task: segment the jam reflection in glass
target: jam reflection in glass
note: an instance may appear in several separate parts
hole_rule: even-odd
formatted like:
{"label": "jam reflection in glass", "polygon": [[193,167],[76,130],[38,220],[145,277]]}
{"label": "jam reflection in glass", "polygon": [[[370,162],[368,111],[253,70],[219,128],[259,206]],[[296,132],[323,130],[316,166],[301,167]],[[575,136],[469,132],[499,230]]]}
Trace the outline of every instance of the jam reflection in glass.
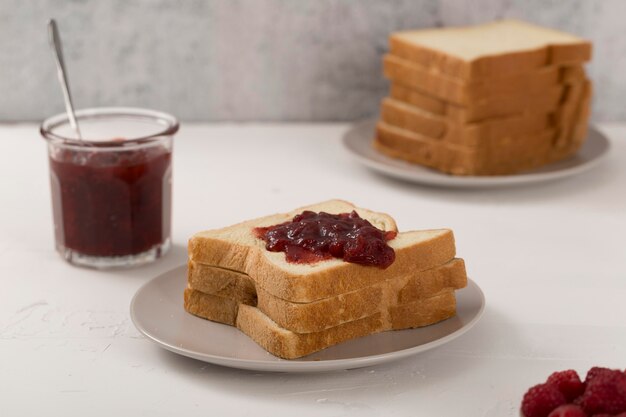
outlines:
{"label": "jam reflection in glass", "polygon": [[72,263],[94,267],[128,266],[149,262],[161,256],[169,248],[170,240],[171,205],[171,171],[172,139],[171,134],[136,143],[131,140],[116,139],[105,146],[82,143],[62,143],[52,140],[48,142],[52,201],[56,247],[63,257]]}

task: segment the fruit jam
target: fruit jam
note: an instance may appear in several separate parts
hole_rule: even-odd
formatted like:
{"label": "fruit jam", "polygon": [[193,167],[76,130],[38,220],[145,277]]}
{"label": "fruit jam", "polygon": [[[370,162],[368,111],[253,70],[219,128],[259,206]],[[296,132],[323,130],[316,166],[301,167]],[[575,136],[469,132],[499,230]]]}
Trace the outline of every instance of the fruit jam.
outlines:
{"label": "fruit jam", "polygon": [[114,257],[140,254],[159,246],[170,238],[171,181],[171,151],[162,145],[142,148],[110,150],[86,147],[82,149],[60,149],[49,156],[55,232],[57,245],[83,255],[99,257]]}
{"label": "fruit jam", "polygon": [[355,210],[350,213],[332,214],[320,212],[305,211],[295,216],[292,221],[268,227],[255,228],[254,232],[256,236],[266,242],[266,250],[274,252],[284,252],[288,262],[297,263],[313,263],[323,260],[334,258],[340,258],[347,262],[370,266],[375,266],[385,269],[395,261],[395,251],[386,243],[397,236],[397,232],[380,230],[365,219],[361,218]]}

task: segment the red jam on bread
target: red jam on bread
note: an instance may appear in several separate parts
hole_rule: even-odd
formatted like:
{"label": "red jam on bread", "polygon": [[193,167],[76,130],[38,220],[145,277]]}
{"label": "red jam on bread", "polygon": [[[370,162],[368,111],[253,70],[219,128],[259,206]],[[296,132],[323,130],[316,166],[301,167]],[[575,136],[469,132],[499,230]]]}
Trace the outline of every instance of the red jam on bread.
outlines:
{"label": "red jam on bread", "polygon": [[370,266],[374,266],[384,269],[391,265],[395,259],[395,251],[386,243],[398,234],[394,231],[384,231],[375,227],[367,220],[360,217],[355,210],[350,213],[332,214],[322,212],[304,211],[290,221],[272,226],[255,228],[254,232],[256,236],[266,242],[266,250],[274,252],[284,252],[289,263],[312,263],[333,258],[339,258],[347,262]]}
{"label": "red jam on bread", "polygon": [[522,415],[528,417],[626,417],[626,371],[616,370],[605,368],[595,367],[590,369],[584,381],[581,380],[575,370],[570,370],[553,373],[545,383],[537,385],[529,389],[524,396],[521,407]]}

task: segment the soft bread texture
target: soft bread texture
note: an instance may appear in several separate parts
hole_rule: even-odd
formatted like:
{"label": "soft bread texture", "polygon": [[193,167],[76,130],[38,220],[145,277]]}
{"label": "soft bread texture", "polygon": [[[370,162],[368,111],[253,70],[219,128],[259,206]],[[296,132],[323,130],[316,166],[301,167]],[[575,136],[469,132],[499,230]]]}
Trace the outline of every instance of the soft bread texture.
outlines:
{"label": "soft bread texture", "polygon": [[418,146],[414,145],[416,137],[413,133],[406,131],[402,132],[396,129],[387,136],[405,144],[404,148],[398,145],[392,147],[381,141],[379,135],[374,141],[374,146],[378,151],[391,157],[422,165],[455,175],[507,175],[531,169],[566,158],[576,152],[582,144],[587,130],[587,122],[575,126],[574,135],[569,145],[560,149],[555,149],[550,139],[553,135],[549,133],[545,140],[538,140],[537,148],[519,146],[520,152],[516,152],[511,146],[505,150],[497,151],[496,155],[490,157],[475,151],[455,148],[438,143],[418,142]]}
{"label": "soft bread texture", "polygon": [[[383,100],[381,111],[381,120],[387,124],[409,130],[416,133],[453,144],[476,147],[507,137],[532,134],[541,132],[551,128],[554,123],[554,114],[550,113],[532,112],[519,114],[468,124],[456,122],[445,117],[434,114],[396,100],[388,98]],[[563,119],[568,120],[569,114]]]}
{"label": "soft bread texture", "polygon": [[572,155],[578,151],[583,144],[587,136],[590,113],[591,113],[591,102],[592,86],[591,82],[587,82],[583,86],[582,90],[578,91],[571,90],[570,94],[581,96],[582,98],[577,106],[573,106],[570,110],[577,121],[571,124],[563,123],[559,133],[550,152],[550,161],[556,161]]}
{"label": "soft bread texture", "polygon": [[524,136],[495,138],[486,146],[476,149],[450,144],[383,123],[378,123],[374,148],[390,156],[430,167],[457,175],[479,175],[512,173],[533,167],[541,163],[540,157],[549,149],[556,135],[556,130],[550,130],[537,134],[531,134]]}
{"label": "soft bread texture", "polygon": [[561,108],[557,115],[556,123],[560,126],[560,131],[555,141],[555,147],[560,148],[567,148],[574,138],[573,137],[576,124],[584,123],[587,124],[587,119],[583,116],[586,113],[585,108],[589,109],[590,105],[592,86],[591,81],[585,80],[583,83],[570,85],[567,91],[567,95]]}
{"label": "soft bread texture", "polygon": [[355,210],[364,218],[383,230],[396,230],[395,222],[387,215],[356,208],[352,204],[336,200],[300,208],[288,213],[264,217],[225,228],[197,233],[189,241],[188,251],[190,260],[196,263],[220,267],[242,272],[250,276],[258,287],[279,298],[295,302],[310,302],[341,294],[378,283],[395,277],[429,269],[450,261],[455,255],[454,237],[451,231],[446,229],[398,233],[396,237],[387,243],[395,250],[396,258],[392,265],[385,269],[364,266],[345,262],[339,259],[326,260],[313,264],[295,264],[286,262],[284,253],[267,251],[262,240],[255,237],[252,230],[256,227],[271,226],[288,220],[305,210],[339,213]]}
{"label": "soft bread texture", "polygon": [[240,301],[242,303],[256,305],[257,299],[257,292],[255,282],[247,275],[239,272],[217,267],[213,267],[189,261],[187,274],[189,287],[206,294],[211,294]]}
{"label": "soft bread texture", "polygon": [[504,20],[477,26],[410,31],[395,33],[390,38],[390,50],[392,54],[423,66],[431,72],[437,72],[466,80],[493,79],[531,71],[550,65],[568,65],[580,63],[590,60],[592,49],[591,42],[569,34],[514,20]]}
{"label": "soft bread texture", "polygon": [[454,259],[455,249],[453,234],[449,229],[400,233],[388,242],[397,256],[390,268],[382,269],[347,263],[341,260],[333,260],[304,265],[287,263],[284,253],[267,252],[262,240],[255,237],[252,229],[284,222],[305,210],[339,213],[354,210],[381,229],[397,231],[396,223],[388,215],[354,207],[351,203],[338,200],[330,201],[301,208],[288,213],[260,218],[222,229],[198,233],[189,240],[188,286],[184,293],[184,309],[200,317],[237,327],[272,354],[288,359],[301,357],[349,339],[387,330],[426,326],[453,316],[457,310],[454,290],[466,286],[467,279],[463,259]]}
{"label": "soft bread texture", "polygon": [[[242,304],[255,305],[272,320],[282,327],[299,333],[308,333],[322,330],[362,318],[396,305],[430,297],[445,288],[459,289],[466,286],[467,280],[464,262],[460,259],[454,259],[444,265],[410,275],[397,277],[368,287],[309,303],[295,303],[275,297],[259,287],[254,288],[253,280],[246,275],[230,271],[232,281],[224,287],[230,289],[230,295],[225,295],[224,289],[209,294],[230,298]],[[189,288],[206,293],[209,286],[203,283],[216,278],[221,280],[224,275],[224,270],[204,265],[194,265],[188,284]],[[250,302],[258,298],[258,303]]]}
{"label": "soft bread texture", "polygon": [[241,303],[237,300],[204,293],[188,287],[184,291],[184,307],[186,311],[197,316],[217,322],[230,325],[235,327],[238,311]]}
{"label": "soft bread texture", "polygon": [[590,105],[591,84],[587,79],[582,65],[591,58],[592,44],[588,41],[566,33],[513,20],[505,20],[471,27],[430,29],[395,33],[390,36],[390,52],[383,59],[384,75],[392,81],[389,97],[381,104],[381,116],[373,146],[387,156],[426,166],[453,175],[511,175],[569,157],[581,147],[586,136]]}
{"label": "soft bread texture", "polygon": [[219,297],[201,293],[188,288],[185,292],[185,309],[192,314],[206,319],[236,326],[271,354],[287,359],[295,359],[315,352],[344,341],[387,330],[395,330],[427,326],[454,316],[456,309],[456,301],[453,289],[445,289],[434,296],[391,308],[357,320],[344,323],[321,331],[308,333],[298,333],[283,328],[273,321],[258,308],[243,304],[237,309],[233,303]]}
{"label": "soft bread texture", "polygon": [[572,83],[566,90],[567,94],[561,107],[554,117],[555,128],[532,134],[507,134],[503,130],[492,135],[476,136],[476,143],[465,147],[438,139],[434,139],[397,126],[403,123],[396,121],[395,125],[380,122],[377,126],[376,136],[373,146],[379,151],[389,156],[430,167],[453,175],[498,175],[511,174],[541,166],[570,156],[580,148],[586,135],[590,104],[592,84],[587,80],[581,83]]}
{"label": "soft bread texture", "polygon": [[384,60],[384,74],[390,80],[419,90],[436,97],[458,105],[468,105],[474,102],[493,99],[505,95],[525,93],[530,94],[539,94],[544,91],[559,84],[566,83],[581,79],[585,75],[582,66],[561,67],[555,66],[545,67],[529,73],[520,73],[494,80],[464,81],[431,72],[406,60],[393,55],[385,55]]}
{"label": "soft bread texture", "polygon": [[421,110],[445,117],[449,120],[459,123],[466,123],[477,122],[489,119],[514,115],[531,112],[538,113],[551,113],[557,110],[560,104],[564,100],[566,92],[566,85],[560,84],[551,87],[540,93],[534,94],[522,93],[500,96],[485,100],[470,103],[465,106],[457,105],[429,95],[414,88],[408,87],[396,82],[391,85],[389,98],[415,107]]}
{"label": "soft bread texture", "polygon": [[445,290],[436,296],[399,307],[389,314],[378,313],[374,315],[315,333],[300,334],[283,329],[265,315],[258,308],[242,305],[237,320],[237,327],[271,353],[282,358],[291,359],[299,358],[347,340],[389,330],[397,330],[420,327],[431,325],[454,316],[456,311],[456,299],[452,290]]}
{"label": "soft bread texture", "polygon": [[307,333],[319,331],[371,315],[379,311],[383,311],[395,308],[403,299],[405,303],[431,297],[445,288],[454,290],[466,287],[467,281],[463,260],[454,260],[444,266],[421,272],[413,276],[406,276],[390,280],[359,290],[311,303],[301,304],[291,303],[278,298],[265,296],[260,288],[258,308],[281,327],[300,333]]}

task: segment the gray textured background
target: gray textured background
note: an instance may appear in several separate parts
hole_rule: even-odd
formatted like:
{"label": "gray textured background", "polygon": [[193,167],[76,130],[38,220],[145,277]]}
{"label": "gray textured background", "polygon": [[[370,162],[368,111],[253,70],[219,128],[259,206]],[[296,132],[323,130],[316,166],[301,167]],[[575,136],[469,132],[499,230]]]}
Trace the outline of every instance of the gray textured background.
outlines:
{"label": "gray textured background", "polygon": [[516,17],[566,30],[590,38],[594,43],[594,59],[589,69],[595,84],[594,116],[596,120],[626,120],[626,45],[626,0],[389,0],[385,1],[315,0],[306,1],[268,0],[90,0],[0,0],[0,121],[36,120],[63,110],[60,93],[46,41],[45,21],[54,16],[60,24],[77,107],[112,105],[144,106],[168,111],[186,120],[350,120],[376,113],[379,99],[388,91],[381,74],[380,61],[387,47],[387,33],[400,29],[473,23],[504,17]]}

